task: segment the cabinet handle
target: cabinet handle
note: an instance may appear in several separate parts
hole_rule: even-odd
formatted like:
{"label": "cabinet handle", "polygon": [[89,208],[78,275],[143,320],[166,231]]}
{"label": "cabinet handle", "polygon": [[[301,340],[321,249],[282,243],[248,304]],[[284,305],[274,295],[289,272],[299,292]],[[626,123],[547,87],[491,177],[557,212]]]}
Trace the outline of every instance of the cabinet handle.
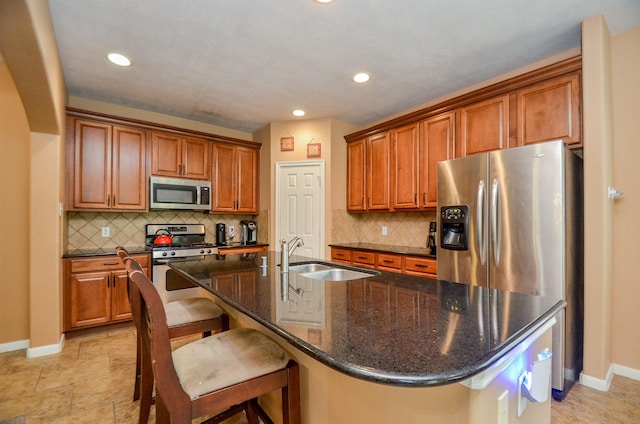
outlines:
{"label": "cabinet handle", "polygon": [[393,262],[392,260],[384,259],[383,262],[386,263],[393,263]]}
{"label": "cabinet handle", "polygon": [[414,193],[414,202],[417,206],[418,202],[418,197],[417,199],[418,194],[416,193]]}
{"label": "cabinet handle", "polygon": [[111,205],[111,195],[108,195],[107,202],[107,206],[110,207]]}
{"label": "cabinet handle", "polygon": [[119,262],[106,262],[108,263],[103,263],[103,266],[110,266],[119,265]]}
{"label": "cabinet handle", "polygon": [[113,195],[113,201],[112,203],[115,208],[116,205],[116,195]]}
{"label": "cabinet handle", "polygon": [[427,268],[430,266],[426,265],[425,265],[417,263],[416,262],[415,266],[421,268]]}
{"label": "cabinet handle", "polygon": [[422,201],[424,206],[426,203],[426,193],[423,193],[423,199]]}
{"label": "cabinet handle", "polygon": [[107,288],[110,288],[110,276],[108,276],[107,279]]}

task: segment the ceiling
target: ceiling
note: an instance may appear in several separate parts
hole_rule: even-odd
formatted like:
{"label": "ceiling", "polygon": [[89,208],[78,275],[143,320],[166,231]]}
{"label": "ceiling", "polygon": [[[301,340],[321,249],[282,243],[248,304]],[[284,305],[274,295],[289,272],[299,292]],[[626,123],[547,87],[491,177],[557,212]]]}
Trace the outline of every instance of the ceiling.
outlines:
{"label": "ceiling", "polygon": [[[640,25],[640,0],[453,0],[337,0],[325,5],[312,0],[49,0],[66,83],[70,95],[172,115],[253,133],[270,122],[331,117],[360,126],[391,116],[429,101],[537,61],[580,46],[582,20],[603,13],[612,35]],[[105,58],[110,51],[125,54],[133,61],[127,69],[113,65]],[[357,85],[350,77],[363,71],[371,74],[370,82]],[[294,118],[290,112],[297,107],[306,110],[305,118]]]}

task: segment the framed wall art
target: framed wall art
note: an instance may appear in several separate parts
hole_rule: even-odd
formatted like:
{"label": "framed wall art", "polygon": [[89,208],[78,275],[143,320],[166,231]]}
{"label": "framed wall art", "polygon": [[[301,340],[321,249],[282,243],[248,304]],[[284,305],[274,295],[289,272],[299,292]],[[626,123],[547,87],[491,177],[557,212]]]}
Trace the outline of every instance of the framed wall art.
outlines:
{"label": "framed wall art", "polygon": [[281,137],[280,140],[280,150],[283,151],[293,151],[294,149],[294,138],[293,136],[289,136],[287,137]]}
{"label": "framed wall art", "polygon": [[315,143],[308,143],[307,146],[307,158],[317,158],[321,157],[321,143],[317,142]]}

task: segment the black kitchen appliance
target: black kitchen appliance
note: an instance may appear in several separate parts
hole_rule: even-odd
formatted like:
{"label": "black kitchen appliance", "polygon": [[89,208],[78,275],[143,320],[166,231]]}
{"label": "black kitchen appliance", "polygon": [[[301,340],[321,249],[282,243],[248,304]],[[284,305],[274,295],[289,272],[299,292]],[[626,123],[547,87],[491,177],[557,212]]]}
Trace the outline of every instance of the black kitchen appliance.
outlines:
{"label": "black kitchen appliance", "polygon": [[257,244],[257,225],[255,221],[245,220],[240,221],[241,233],[241,243],[246,245],[249,244]]}
{"label": "black kitchen appliance", "polygon": [[429,249],[429,253],[432,255],[436,255],[436,247],[437,245],[436,240],[437,226],[437,222],[435,221],[431,221],[429,227],[429,234],[427,238],[427,248]]}
{"label": "black kitchen appliance", "polygon": [[216,226],[216,245],[219,246],[224,246],[227,244],[226,241],[226,225],[223,223],[217,223]]}

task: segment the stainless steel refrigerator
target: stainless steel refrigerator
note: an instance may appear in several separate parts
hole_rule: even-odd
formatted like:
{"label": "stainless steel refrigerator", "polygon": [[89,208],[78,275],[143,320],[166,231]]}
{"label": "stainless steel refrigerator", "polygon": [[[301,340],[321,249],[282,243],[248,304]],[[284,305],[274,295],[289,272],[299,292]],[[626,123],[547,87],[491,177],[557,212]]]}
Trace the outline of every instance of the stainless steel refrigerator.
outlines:
{"label": "stainless steel refrigerator", "polygon": [[567,307],[557,318],[553,331],[552,389],[554,398],[561,400],[582,371],[583,327],[583,184],[582,160],[565,146],[561,140],[503,150],[440,162],[438,166],[438,181],[437,214],[439,237],[437,256],[437,269],[438,279],[561,299],[567,301]]}

